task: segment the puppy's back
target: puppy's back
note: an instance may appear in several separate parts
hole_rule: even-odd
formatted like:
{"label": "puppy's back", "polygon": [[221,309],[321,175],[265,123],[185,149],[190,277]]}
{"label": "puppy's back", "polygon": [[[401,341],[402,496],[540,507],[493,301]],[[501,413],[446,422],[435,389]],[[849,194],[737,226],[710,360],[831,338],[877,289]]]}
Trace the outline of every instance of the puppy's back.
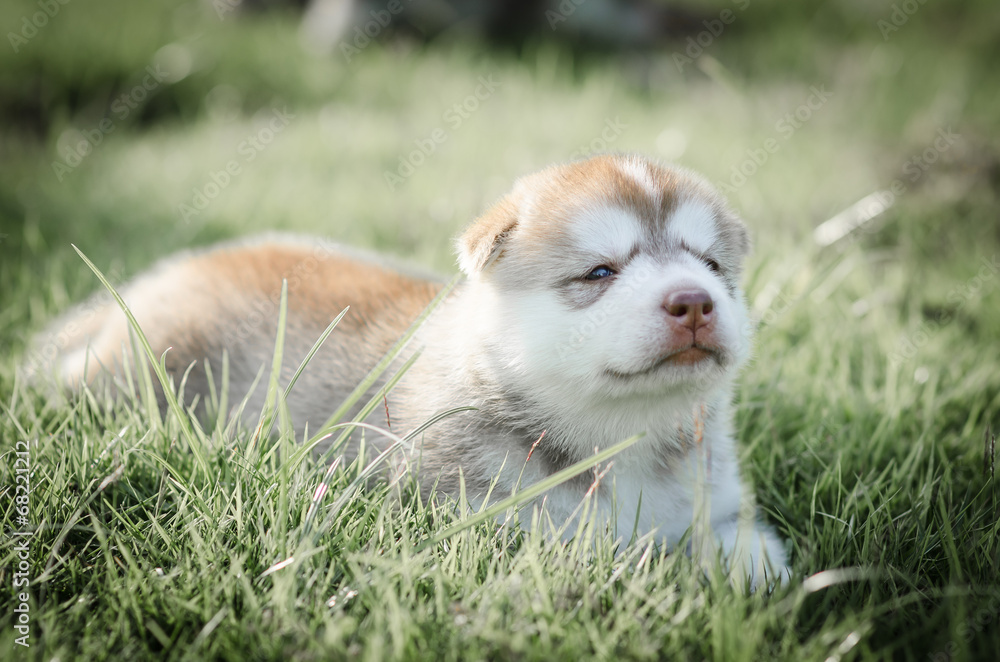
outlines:
{"label": "puppy's back", "polygon": [[[351,309],[297,382],[295,408],[305,412],[332,411],[394,343],[442,287],[438,280],[323,240],[284,235],[269,235],[245,241],[221,244],[202,251],[182,253],[166,259],[119,290],[158,357],[166,351],[166,366],[176,381],[192,365],[185,387],[185,400],[190,402],[196,394],[206,398],[209,391],[204,362],[208,359],[218,382],[224,352],[228,354],[231,397],[239,399],[246,393],[262,366],[271,364],[283,279],[288,283],[288,315],[281,376],[287,380],[330,321],[347,306]],[[131,360],[128,324],[123,312],[103,291],[61,317],[39,336],[25,366],[30,377],[54,370],[63,384],[72,387],[111,375],[121,376],[123,354]],[[250,408],[263,403],[263,386],[251,399]],[[312,430],[324,421],[296,419],[297,428],[309,423]]]}

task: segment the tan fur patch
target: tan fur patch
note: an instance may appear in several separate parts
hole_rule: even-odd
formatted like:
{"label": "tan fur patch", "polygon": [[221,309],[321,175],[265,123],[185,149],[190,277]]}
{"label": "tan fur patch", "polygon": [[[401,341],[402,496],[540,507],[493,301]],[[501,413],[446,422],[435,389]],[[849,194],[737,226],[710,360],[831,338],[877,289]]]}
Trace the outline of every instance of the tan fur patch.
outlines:
{"label": "tan fur patch", "polygon": [[506,235],[516,226],[518,220],[520,196],[516,192],[512,192],[496,203],[468,227],[458,241],[460,265],[465,273],[470,276],[484,268],[491,260],[496,258]]}
{"label": "tan fur patch", "polygon": [[500,256],[504,245],[515,233],[519,235],[519,249],[531,263],[548,259],[554,251],[573,251],[571,238],[558,227],[588,208],[601,205],[620,209],[634,216],[645,227],[647,241],[657,243],[665,237],[664,226],[681,201],[688,199],[702,199],[717,216],[720,236],[725,244],[734,248],[733,255],[723,256],[737,262],[748,249],[747,235],[742,223],[731,214],[718,194],[700,178],[682,169],[663,167],[640,157],[623,155],[603,155],[579,162],[554,166],[519,180],[514,192],[502,199],[468,227],[458,243],[463,269],[472,275]]}
{"label": "tan fur patch", "polygon": [[[684,201],[693,200],[701,201],[714,215],[718,247],[712,258],[722,265],[724,274],[731,287],[735,287],[743,258],[748,248],[747,233],[741,221],[729,211],[723,199],[699,176],[679,168],[661,166],[642,157],[627,155],[604,155],[573,163],[554,166],[519,180],[514,191],[470,225],[463,235],[459,247],[463,269],[470,274],[476,273],[495,261],[505,263],[498,276],[511,287],[549,286],[562,287],[571,274],[559,268],[558,264],[573,264],[577,270],[599,266],[595,259],[625,263],[639,251],[662,252],[669,248],[666,227],[674,213]],[[598,256],[582,251],[566,225],[602,209],[619,210],[637,221],[644,232],[627,254]],[[597,300],[599,290],[572,290],[566,295],[574,308],[584,307]],[[505,259],[508,247],[518,254],[515,261]]]}
{"label": "tan fur patch", "polygon": [[376,342],[375,352],[381,352],[400,336],[441,288],[440,284],[410,278],[377,265],[332,252],[294,246],[262,245],[209,253],[195,259],[191,266],[210,282],[225,285],[215,290],[221,306],[225,306],[228,297],[250,297],[276,302],[280,297],[282,279],[287,279],[289,316],[304,324],[304,331],[320,331],[344,308],[350,306],[350,311],[341,323],[347,332],[366,331]]}

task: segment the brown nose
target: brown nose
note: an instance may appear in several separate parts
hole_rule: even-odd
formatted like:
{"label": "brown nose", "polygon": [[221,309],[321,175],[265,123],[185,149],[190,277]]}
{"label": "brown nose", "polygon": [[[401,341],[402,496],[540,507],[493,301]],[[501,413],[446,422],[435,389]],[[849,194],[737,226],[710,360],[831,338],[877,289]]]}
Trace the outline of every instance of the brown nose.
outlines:
{"label": "brown nose", "polygon": [[714,305],[709,293],[702,289],[685,289],[672,292],[667,295],[663,303],[663,307],[676,323],[694,331],[711,323]]}

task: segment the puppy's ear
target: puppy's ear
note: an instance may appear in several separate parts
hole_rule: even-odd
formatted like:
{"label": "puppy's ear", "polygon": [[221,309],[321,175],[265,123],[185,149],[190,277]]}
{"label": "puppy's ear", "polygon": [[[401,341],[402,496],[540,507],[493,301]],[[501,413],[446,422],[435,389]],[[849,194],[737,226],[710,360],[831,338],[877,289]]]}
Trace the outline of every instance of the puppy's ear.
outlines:
{"label": "puppy's ear", "polygon": [[518,223],[521,197],[520,190],[516,189],[502,198],[471,224],[457,240],[457,245],[460,268],[470,277],[482,271],[501,255],[505,242]]}
{"label": "puppy's ear", "polygon": [[745,260],[752,249],[752,242],[748,227],[741,218],[728,208],[723,208],[718,217],[717,229],[720,233],[723,240],[722,245],[726,247],[727,260],[731,263],[736,273],[742,271]]}
{"label": "puppy's ear", "polygon": [[747,227],[743,219],[737,218],[737,228],[736,232],[737,238],[737,244],[740,250],[741,257],[746,257],[752,250],[752,241]]}

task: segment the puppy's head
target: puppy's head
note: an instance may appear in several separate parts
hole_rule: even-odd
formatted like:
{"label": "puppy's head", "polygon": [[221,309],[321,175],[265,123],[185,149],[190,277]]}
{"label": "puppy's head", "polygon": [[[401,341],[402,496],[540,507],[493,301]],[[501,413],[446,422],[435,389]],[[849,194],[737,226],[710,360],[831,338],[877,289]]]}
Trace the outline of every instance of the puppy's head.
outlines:
{"label": "puppy's head", "polygon": [[605,397],[656,395],[679,390],[703,392],[727,382],[748,354],[746,311],[738,281],[749,241],[745,227],[707,183],[693,173],[630,155],[608,155],[550,168],[519,180],[512,191],[470,226],[459,239],[460,263],[478,300],[478,339],[492,368],[532,388],[587,393]]}

